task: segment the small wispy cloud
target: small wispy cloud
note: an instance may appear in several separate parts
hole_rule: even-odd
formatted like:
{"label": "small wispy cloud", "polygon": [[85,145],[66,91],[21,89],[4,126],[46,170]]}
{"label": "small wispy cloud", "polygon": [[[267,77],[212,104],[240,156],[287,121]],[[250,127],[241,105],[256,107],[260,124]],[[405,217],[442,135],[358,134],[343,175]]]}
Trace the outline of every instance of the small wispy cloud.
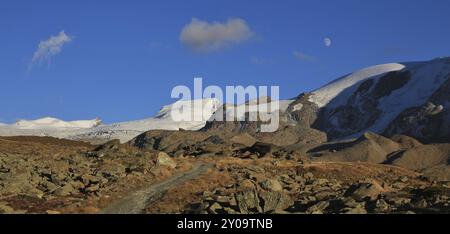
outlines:
{"label": "small wispy cloud", "polygon": [[229,19],[225,22],[208,22],[193,18],[190,23],[184,26],[180,35],[180,41],[185,45],[195,52],[210,52],[215,51],[241,43],[251,38],[254,34],[244,19],[234,18]]}
{"label": "small wispy cloud", "polygon": [[316,62],[318,59],[315,57],[304,53],[299,51],[294,51],[293,54],[294,57],[300,60],[308,62]]}
{"label": "small wispy cloud", "polygon": [[35,64],[40,64],[45,61],[50,61],[52,57],[58,54],[62,51],[63,46],[73,40],[72,36],[68,35],[63,31],[61,31],[58,35],[54,36],[52,36],[46,40],[40,42],[37,49],[34,53],[28,68],[29,72]]}

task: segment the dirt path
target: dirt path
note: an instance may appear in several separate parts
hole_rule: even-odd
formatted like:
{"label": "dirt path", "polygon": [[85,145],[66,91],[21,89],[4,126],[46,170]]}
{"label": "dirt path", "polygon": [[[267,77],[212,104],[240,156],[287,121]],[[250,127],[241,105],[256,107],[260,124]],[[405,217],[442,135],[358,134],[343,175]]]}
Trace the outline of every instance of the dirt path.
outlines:
{"label": "dirt path", "polygon": [[98,213],[103,214],[139,214],[143,212],[147,205],[153,202],[158,200],[164,196],[164,192],[173,187],[195,178],[208,170],[206,169],[212,168],[213,164],[198,164],[193,166],[190,170],[174,176],[167,180],[144,189],[135,192],[112,204],[105,208]]}

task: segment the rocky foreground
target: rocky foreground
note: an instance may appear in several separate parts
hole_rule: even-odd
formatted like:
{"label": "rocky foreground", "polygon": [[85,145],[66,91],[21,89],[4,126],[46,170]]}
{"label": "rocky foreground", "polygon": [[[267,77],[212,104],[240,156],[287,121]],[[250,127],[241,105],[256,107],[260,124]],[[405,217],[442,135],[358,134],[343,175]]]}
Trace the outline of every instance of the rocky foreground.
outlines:
{"label": "rocky foreground", "polygon": [[[282,146],[273,143],[275,138],[254,137],[248,134],[236,134],[232,137],[208,132],[166,131],[152,131],[141,135],[126,144],[115,141],[100,145],[44,137],[0,137],[0,213],[102,213],[117,204],[123,204],[134,193],[156,187],[157,191],[149,193],[140,201],[131,201],[142,206],[137,209],[129,209],[136,213],[199,213],[203,214],[300,213],[312,214],[335,213],[357,214],[376,213],[450,213],[450,187],[448,168],[450,153],[448,144],[434,144],[424,145],[412,138],[399,136],[388,139],[370,132],[352,141],[325,143],[312,142],[299,145]],[[205,170],[193,175],[191,169],[202,166]],[[285,131],[284,138],[289,139]],[[182,177],[190,173],[191,177]]]}

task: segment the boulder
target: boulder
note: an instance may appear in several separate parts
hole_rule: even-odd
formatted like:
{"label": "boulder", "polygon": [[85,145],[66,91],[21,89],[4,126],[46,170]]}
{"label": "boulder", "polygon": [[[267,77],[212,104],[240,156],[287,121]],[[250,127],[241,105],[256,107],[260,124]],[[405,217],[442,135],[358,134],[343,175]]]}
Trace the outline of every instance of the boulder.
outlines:
{"label": "boulder", "polygon": [[264,213],[275,212],[281,211],[286,209],[293,205],[294,203],[290,196],[284,193],[280,192],[273,191],[269,192],[265,191],[262,191],[258,194],[263,203],[262,208]]}
{"label": "boulder", "polygon": [[212,205],[211,204],[207,210],[209,214],[218,214],[223,208],[219,203],[215,202]]}
{"label": "boulder", "polygon": [[378,199],[375,203],[375,207],[374,211],[377,213],[384,213],[389,211],[390,209],[390,207],[388,203],[383,199]]}
{"label": "boulder", "polygon": [[348,189],[347,194],[351,194],[351,197],[357,201],[363,201],[366,199],[374,200],[375,199],[382,193],[386,191],[385,190],[379,183],[375,181],[371,181],[371,182],[355,184]]}
{"label": "boulder", "polygon": [[76,192],[75,188],[70,184],[67,184],[57,189],[53,192],[54,195],[61,196],[65,196],[70,195]]}
{"label": "boulder", "polygon": [[246,191],[239,192],[235,194],[235,198],[238,206],[241,213],[245,214],[254,213],[260,213],[262,212],[262,208],[260,206],[260,201],[257,193],[256,190],[244,190]]}
{"label": "boulder", "polygon": [[260,185],[263,189],[270,191],[282,191],[283,189],[282,185],[281,184],[278,180],[274,179],[268,179],[261,182]]}
{"label": "boulder", "polygon": [[361,206],[364,206],[364,203],[362,203],[355,201],[356,200],[350,197],[347,197],[342,199],[342,203],[345,207],[354,208]]}
{"label": "boulder", "polygon": [[329,207],[330,203],[331,202],[325,201],[320,201],[307,209],[306,213],[311,214],[323,214],[325,210]]}
{"label": "boulder", "polygon": [[164,152],[159,152],[157,156],[156,163],[157,166],[166,166],[170,168],[176,168],[177,164],[169,155]]}

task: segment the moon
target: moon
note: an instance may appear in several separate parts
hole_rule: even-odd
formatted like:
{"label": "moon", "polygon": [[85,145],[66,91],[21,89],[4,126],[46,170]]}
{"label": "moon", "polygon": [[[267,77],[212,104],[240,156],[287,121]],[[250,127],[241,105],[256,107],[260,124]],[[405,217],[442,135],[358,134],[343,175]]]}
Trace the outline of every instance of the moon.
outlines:
{"label": "moon", "polygon": [[324,44],[326,47],[330,47],[332,43],[332,41],[329,37],[325,37],[327,38],[324,38]]}

